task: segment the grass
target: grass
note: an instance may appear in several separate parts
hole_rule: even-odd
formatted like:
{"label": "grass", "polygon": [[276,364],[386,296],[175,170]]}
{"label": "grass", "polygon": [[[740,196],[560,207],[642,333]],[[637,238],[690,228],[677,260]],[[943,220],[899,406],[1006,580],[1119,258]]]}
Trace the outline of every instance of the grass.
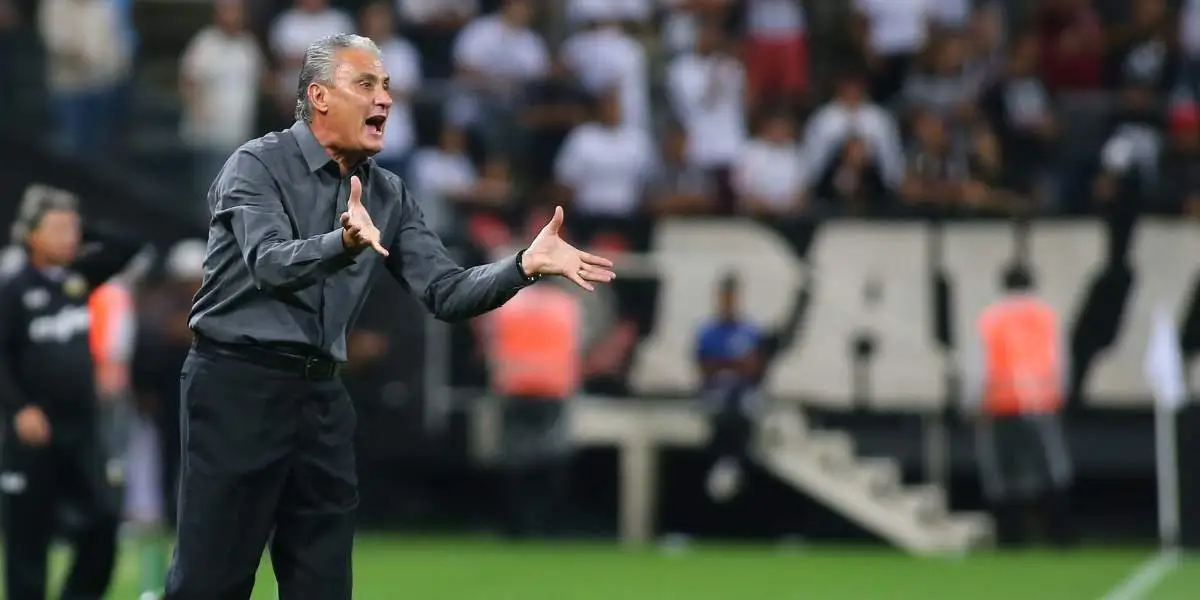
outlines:
{"label": "grass", "polygon": [[[981,554],[959,559],[915,559],[886,548],[863,549],[819,547],[782,549],[758,546],[691,546],[675,550],[622,551],[614,545],[581,543],[543,544],[512,544],[476,539],[413,539],[396,537],[360,536],[355,555],[356,600],[841,600],[1101,600],[1149,556],[1149,551],[1088,549],[1069,552],[1037,551]],[[1141,600],[1194,600],[1200,587],[1200,559],[1186,559]],[[136,563],[132,549],[123,556],[111,600],[134,600],[138,597]],[[265,559],[253,600],[275,600],[274,583]],[[54,570],[61,572],[66,563],[66,553],[58,552]]]}

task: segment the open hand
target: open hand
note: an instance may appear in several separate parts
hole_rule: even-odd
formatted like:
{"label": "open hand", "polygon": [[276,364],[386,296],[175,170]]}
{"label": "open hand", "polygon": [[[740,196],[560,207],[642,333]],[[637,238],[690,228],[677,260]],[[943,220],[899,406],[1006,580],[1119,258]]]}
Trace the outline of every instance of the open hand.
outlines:
{"label": "open hand", "polygon": [[340,216],[340,222],[343,227],[343,243],[348,249],[359,250],[370,247],[382,256],[387,257],[389,253],[380,242],[381,235],[379,230],[375,227],[367,210],[361,201],[362,186],[358,176],[351,176],[351,190],[347,206],[347,211]]}
{"label": "open hand", "polygon": [[615,278],[611,260],[578,250],[560,238],[559,233],[563,220],[563,210],[557,206],[551,221],[539,232],[522,257],[522,267],[527,276],[540,275],[560,275],[566,277],[585,290],[594,291],[591,282],[607,283]]}

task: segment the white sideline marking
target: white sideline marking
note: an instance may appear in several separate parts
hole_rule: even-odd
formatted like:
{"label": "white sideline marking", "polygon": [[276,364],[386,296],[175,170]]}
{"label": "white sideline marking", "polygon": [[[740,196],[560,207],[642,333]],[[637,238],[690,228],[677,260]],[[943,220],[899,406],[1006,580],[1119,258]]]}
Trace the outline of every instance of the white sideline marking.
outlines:
{"label": "white sideline marking", "polygon": [[1178,552],[1174,550],[1160,552],[1138,566],[1136,570],[1103,597],[1102,600],[1142,600],[1150,592],[1169,574],[1178,566],[1179,560]]}

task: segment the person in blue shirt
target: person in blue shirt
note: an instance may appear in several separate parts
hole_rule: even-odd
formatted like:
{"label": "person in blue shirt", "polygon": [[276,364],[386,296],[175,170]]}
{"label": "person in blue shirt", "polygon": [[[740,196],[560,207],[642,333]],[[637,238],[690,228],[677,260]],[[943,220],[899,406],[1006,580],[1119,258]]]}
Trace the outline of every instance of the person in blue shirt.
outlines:
{"label": "person in blue shirt", "polygon": [[712,413],[713,438],[712,447],[718,457],[709,473],[707,481],[708,494],[716,501],[723,502],[730,500],[740,490],[742,467],[747,446],[753,431],[753,415],[757,389],[763,373],[763,345],[765,337],[761,330],[742,316],[740,304],[741,284],[733,274],[721,279],[717,292],[717,314],[700,328],[697,338],[695,359],[701,374],[700,396]]}

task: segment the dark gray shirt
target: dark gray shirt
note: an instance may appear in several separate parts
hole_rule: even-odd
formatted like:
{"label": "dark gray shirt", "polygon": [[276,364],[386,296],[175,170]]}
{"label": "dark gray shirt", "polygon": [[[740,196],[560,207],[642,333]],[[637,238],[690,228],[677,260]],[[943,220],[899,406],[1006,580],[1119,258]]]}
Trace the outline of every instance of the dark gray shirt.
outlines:
{"label": "dark gray shirt", "polygon": [[382,260],[388,271],[436,317],[448,321],[470,318],[500,306],[528,284],[515,257],[465,270],[451,259],[439,238],[426,226],[420,207],[399,177],[368,160],[355,171],[362,183],[362,200],[391,255],[386,259],[370,249],[352,255],[343,248],[339,215],[346,210],[350,189],[350,175],[343,176],[304,122],[298,122],[290,128],[246,143],[229,159],[207,195],[212,216],[202,285],[196,296],[189,323],[192,330],[219,343],[271,345],[285,351],[321,354],[342,362],[346,360],[346,333],[359,313]]}

